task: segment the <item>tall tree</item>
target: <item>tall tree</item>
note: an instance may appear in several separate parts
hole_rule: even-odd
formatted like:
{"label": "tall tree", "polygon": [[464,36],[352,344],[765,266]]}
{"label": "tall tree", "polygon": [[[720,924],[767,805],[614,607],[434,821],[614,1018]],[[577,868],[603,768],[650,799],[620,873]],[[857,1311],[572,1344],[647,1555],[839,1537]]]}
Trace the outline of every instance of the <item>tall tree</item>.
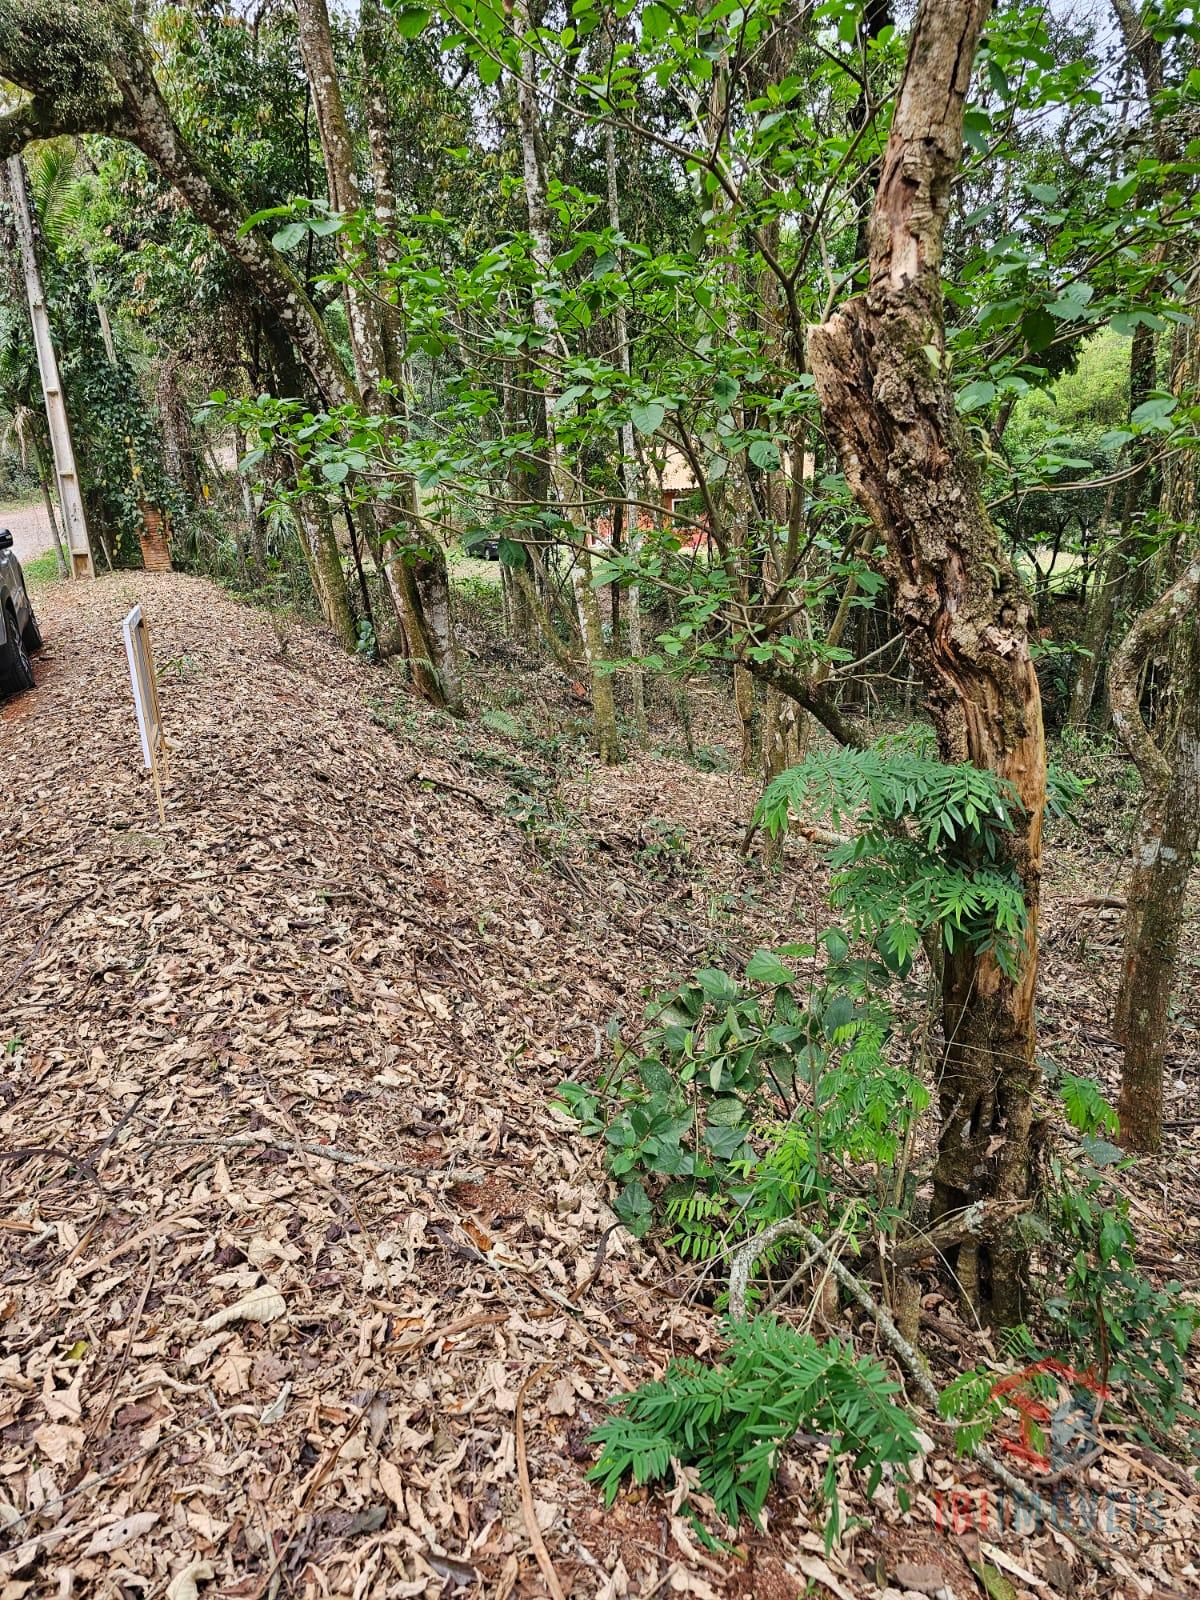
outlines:
{"label": "tall tree", "polygon": [[[370,506],[368,516],[374,526],[380,557],[407,633],[414,678],[427,698],[461,711],[462,691],[451,613],[445,553],[437,539],[421,523],[413,480],[405,478],[394,510],[382,499]],[[300,46],[314,106],[327,175],[329,203],[342,216],[360,211],[362,198],[355,166],[355,154],[340,86],[326,0],[297,0]],[[342,233],[338,235],[342,259],[346,266],[345,299],[352,353],[363,409],[400,419],[403,398],[390,378],[389,363],[384,324],[377,302],[354,269],[353,252]]]}
{"label": "tall tree", "polygon": [[[110,0],[67,0],[62,6],[43,0],[0,0],[0,74],[20,86],[31,99],[0,117],[0,156],[12,155],[30,141],[63,133],[100,132],[126,140],[138,147],[243,270],[295,346],[326,404],[364,407],[363,395],[299,277],[260,232],[242,228],[242,209],[230,187],[189,147],[160,89],[145,40],[133,21]],[[428,575],[432,620],[421,632],[422,661],[430,663],[418,682],[429,698],[441,703],[458,704],[460,690],[446,590],[444,552],[410,536],[402,547],[404,603],[408,616],[422,617],[419,577]],[[329,579],[345,589],[345,576],[328,572]],[[382,368],[363,368],[372,382]]]}
{"label": "tall tree", "polygon": [[[961,163],[965,101],[990,0],[919,0],[868,232],[867,290],[809,333],[809,356],[823,414],[852,491],[884,542],[892,600],[914,666],[924,684],[943,760],[969,763],[997,774],[1018,802],[1007,862],[1023,890],[1029,924],[1014,967],[1006,970],[994,953],[962,944],[946,955],[942,983],[943,1051],[938,1078],[942,1123],[935,1175],[935,1210],[940,1216],[985,1198],[1021,1199],[1031,1183],[1032,1097],[1037,1084],[1034,1009],[1046,754],[1039,689],[1030,652],[1030,605],[981,499],[978,470],[958,415],[946,362],[941,263],[952,186]],[[968,1297],[988,1302],[996,1319],[1009,1323],[1021,1317],[1021,1252],[1012,1243],[960,1246],[956,1271]]]}
{"label": "tall tree", "polygon": [[[561,349],[562,337],[548,292],[554,254],[541,149],[540,115],[537,100],[537,55],[531,48],[523,47],[516,82],[517,120],[533,257],[539,280],[533,288],[533,322],[549,348]],[[605,650],[598,597],[592,583],[592,569],[585,530],[574,553],[572,577],[584,651],[588,665],[597,744],[602,761],[617,762],[621,754],[611,679],[604,662]],[[571,524],[571,507],[580,496],[557,438],[555,415],[558,395],[549,384],[542,391],[545,412],[544,443],[553,488],[561,515]],[[523,30],[530,25],[523,0],[516,9]]]}

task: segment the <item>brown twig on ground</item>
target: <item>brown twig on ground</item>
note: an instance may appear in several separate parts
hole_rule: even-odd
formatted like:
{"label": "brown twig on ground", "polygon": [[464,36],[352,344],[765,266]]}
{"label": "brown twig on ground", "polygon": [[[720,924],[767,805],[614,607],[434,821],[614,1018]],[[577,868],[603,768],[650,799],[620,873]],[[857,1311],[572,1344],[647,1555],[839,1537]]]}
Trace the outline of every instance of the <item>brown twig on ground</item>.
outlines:
{"label": "brown twig on ground", "polygon": [[565,1595],[537,1523],[527,1456],[524,1421],[525,1396],[530,1387],[550,1370],[554,1363],[546,1362],[525,1380],[518,1392],[515,1410],[515,1449],[524,1523],[538,1565],[554,1600],[565,1600]]}

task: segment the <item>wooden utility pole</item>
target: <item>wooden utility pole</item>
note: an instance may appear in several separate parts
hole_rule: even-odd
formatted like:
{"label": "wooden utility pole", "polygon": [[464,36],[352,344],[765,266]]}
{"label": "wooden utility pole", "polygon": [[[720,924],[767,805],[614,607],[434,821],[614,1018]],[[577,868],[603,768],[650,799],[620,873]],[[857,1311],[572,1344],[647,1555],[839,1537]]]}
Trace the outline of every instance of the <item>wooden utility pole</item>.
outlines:
{"label": "wooden utility pole", "polygon": [[63,523],[69,552],[71,577],[95,577],[95,572],[67,411],[53,341],[36,246],[32,211],[24,166],[20,154],[8,158],[7,171],[48,424]]}

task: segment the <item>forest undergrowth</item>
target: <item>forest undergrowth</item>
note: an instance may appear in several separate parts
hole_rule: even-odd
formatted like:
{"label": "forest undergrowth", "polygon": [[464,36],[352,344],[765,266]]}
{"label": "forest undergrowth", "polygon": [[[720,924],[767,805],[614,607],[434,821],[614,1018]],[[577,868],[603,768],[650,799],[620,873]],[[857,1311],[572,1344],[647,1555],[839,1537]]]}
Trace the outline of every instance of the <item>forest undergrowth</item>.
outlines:
{"label": "forest undergrowth", "polygon": [[[38,590],[47,639],[38,692],[3,706],[3,785],[24,802],[0,830],[10,874],[5,961],[0,1409],[0,1594],[217,1594],[774,1595],[1181,1593],[1195,1586],[1195,1497],[1186,1457],[1196,1357],[1168,1354],[1200,1286],[1189,1086],[1200,1063],[1193,989],[1185,984],[1170,1038],[1166,1151],[1127,1169],[1107,1138],[1120,1064],[1106,1016],[1132,793],[1120,763],[1092,742],[1055,752],[1062,770],[1096,781],[1054,829],[1042,906],[1038,1227],[1072,1239],[1071,1282],[1037,1277],[1026,1332],[1001,1340],[969,1315],[942,1255],[917,1251],[937,1123],[923,1054],[922,950],[863,951],[822,846],[792,832],[773,853],[761,829],[744,851],[759,786],[735,772],[738,733],[725,695],[694,689],[686,738],[669,691],[650,699],[650,747],[617,769],[591,759],[583,687],[522,657],[519,694],[505,687],[514,650],[475,605],[465,638],[487,692],[466,723],[428,709],[389,675],[194,578],[121,574],[92,585]],[[136,597],[154,626],[171,760],[166,829],[157,828],[125,698],[118,620]],[[1094,1398],[1079,1453],[1039,1467],[1059,1396]],[[957,1430],[1070,1516],[1059,1531],[954,1444]],[[920,1353],[911,1369],[872,1306]],[[797,1219],[817,1245],[777,1231]]]}

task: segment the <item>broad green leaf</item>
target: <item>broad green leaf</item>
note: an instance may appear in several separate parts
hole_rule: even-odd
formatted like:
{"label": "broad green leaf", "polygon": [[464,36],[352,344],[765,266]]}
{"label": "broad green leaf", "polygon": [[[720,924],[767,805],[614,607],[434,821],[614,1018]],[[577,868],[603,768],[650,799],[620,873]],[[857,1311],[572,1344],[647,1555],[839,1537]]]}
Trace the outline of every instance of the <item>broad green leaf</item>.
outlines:
{"label": "broad green leaf", "polygon": [[957,407],[960,413],[967,414],[991,403],[996,394],[996,387],[994,383],[984,380],[974,380],[958,392],[956,399]]}
{"label": "broad green leaf", "polygon": [[640,404],[634,404],[630,409],[630,418],[635,428],[642,434],[653,435],[661,425],[665,415],[665,406],[660,401],[651,401]]}
{"label": "broad green leaf", "polygon": [[776,954],[765,948],[759,948],[752,956],[746,967],[746,976],[750,981],[766,983],[775,986],[790,984],[795,981],[796,974],[780,960]]}
{"label": "broad green leaf", "polygon": [[763,471],[778,471],[782,465],[777,447],[773,441],[760,439],[756,439],[750,444],[748,454],[752,463]]}
{"label": "broad green leaf", "polygon": [[392,19],[397,31],[403,39],[412,39],[418,37],[429,23],[431,13],[426,9],[405,7],[392,11]]}
{"label": "broad green leaf", "polygon": [[272,244],[275,249],[281,252],[290,251],[304,236],[307,230],[305,222],[293,221],[276,231],[272,238]]}

